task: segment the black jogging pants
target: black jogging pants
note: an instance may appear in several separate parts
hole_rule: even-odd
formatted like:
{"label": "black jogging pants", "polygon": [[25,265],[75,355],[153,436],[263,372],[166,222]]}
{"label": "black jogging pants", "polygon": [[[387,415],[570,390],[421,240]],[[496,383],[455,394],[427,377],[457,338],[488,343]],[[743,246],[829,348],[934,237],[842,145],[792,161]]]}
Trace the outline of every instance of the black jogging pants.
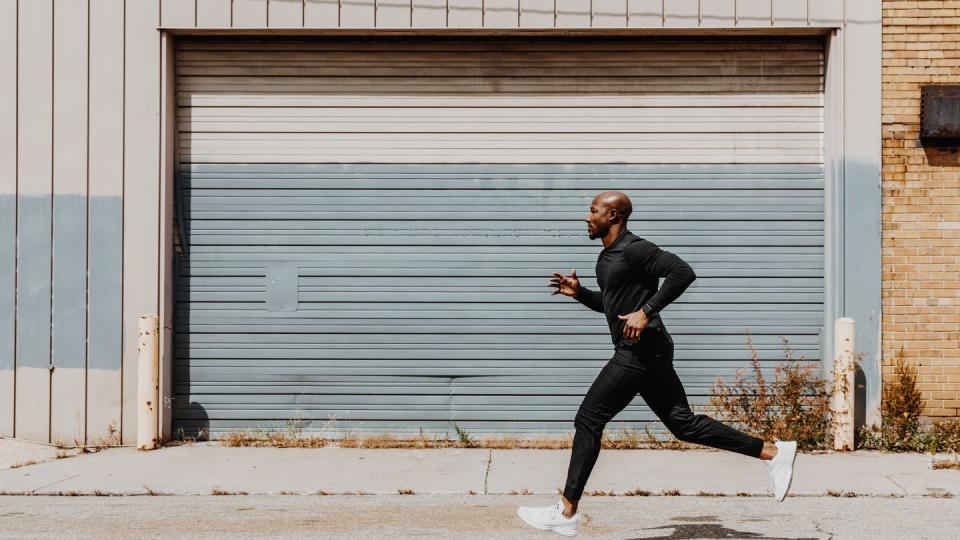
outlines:
{"label": "black jogging pants", "polygon": [[618,345],[612,358],[601,371],[584,398],[574,420],[575,431],[570,462],[563,495],[570,501],[579,500],[598,457],[604,427],[639,394],[675,437],[679,440],[731,451],[759,458],[764,444],[762,440],[744,433],[702,414],[695,415],[691,410],[682,384],[673,366],[673,340],[664,328],[646,328],[636,344]]}

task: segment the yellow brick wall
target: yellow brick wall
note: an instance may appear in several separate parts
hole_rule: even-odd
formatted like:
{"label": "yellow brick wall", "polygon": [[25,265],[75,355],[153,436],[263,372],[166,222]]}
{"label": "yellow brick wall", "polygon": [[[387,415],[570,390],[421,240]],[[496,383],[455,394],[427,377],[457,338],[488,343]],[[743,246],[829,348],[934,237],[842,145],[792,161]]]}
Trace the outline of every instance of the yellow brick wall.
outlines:
{"label": "yellow brick wall", "polygon": [[883,147],[882,340],[884,381],[892,380],[893,362],[902,346],[907,359],[917,366],[920,389],[926,401],[925,415],[929,418],[960,416],[960,149],[941,150],[922,147],[918,139],[920,116],[920,89],[922,85],[942,83],[960,84],[960,1],[883,1],[883,53],[882,97]]}

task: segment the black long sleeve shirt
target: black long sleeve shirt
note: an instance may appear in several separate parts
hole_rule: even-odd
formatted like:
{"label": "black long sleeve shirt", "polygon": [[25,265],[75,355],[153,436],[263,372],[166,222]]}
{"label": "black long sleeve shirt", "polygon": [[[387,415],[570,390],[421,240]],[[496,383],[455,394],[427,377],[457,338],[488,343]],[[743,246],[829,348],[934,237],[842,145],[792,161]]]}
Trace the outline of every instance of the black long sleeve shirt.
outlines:
{"label": "black long sleeve shirt", "polygon": [[[696,278],[694,271],[684,260],[674,254],[660,248],[652,242],[638,237],[629,231],[625,231],[599,254],[596,266],[596,274],[600,292],[592,291],[581,285],[574,298],[593,310],[605,313],[614,345],[621,345],[624,341],[623,329],[625,321],[619,319],[617,315],[626,315],[641,309],[650,317],[649,328],[664,327],[659,312],[679,297]],[[658,277],[666,278],[658,290]]]}

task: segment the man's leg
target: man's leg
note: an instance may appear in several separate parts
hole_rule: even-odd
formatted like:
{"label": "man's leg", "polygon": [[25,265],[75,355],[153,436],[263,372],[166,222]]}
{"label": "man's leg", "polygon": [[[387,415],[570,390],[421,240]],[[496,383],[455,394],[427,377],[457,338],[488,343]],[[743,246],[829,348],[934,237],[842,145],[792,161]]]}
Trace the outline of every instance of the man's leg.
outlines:
{"label": "man's leg", "polygon": [[565,510],[563,515],[572,516],[575,512],[586,483],[597,460],[600,449],[602,435],[605,425],[629,404],[637,393],[640,375],[611,361],[606,364],[584,397],[574,421],[575,431],[567,478],[563,494]]}
{"label": "man's leg", "polygon": [[790,488],[797,447],[796,441],[779,441],[774,445],[728,426],[705,415],[695,414],[690,410],[685,391],[672,364],[672,344],[664,348],[661,355],[666,361],[660,363],[661,368],[651,370],[650,376],[644,380],[640,392],[645,401],[674,435],[680,440],[735,452],[765,460],[770,474],[770,486],[777,501],[783,501]]}
{"label": "man's leg", "polygon": [[[649,406],[673,434],[677,438],[683,441],[731,451],[757,458],[770,453],[763,440],[742,432],[705,415],[692,413],[684,388],[671,363],[667,362],[661,369],[650,373],[639,392]],[[773,447],[774,455],[777,447]]]}

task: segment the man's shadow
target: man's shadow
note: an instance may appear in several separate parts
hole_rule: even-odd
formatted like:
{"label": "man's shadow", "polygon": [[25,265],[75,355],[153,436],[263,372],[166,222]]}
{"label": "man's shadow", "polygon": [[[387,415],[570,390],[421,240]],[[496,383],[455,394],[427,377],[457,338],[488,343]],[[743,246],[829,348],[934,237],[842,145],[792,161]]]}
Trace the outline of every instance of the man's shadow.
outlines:
{"label": "man's shadow", "polygon": [[733,538],[775,540],[818,540],[814,538],[788,537],[776,537],[766,536],[760,533],[740,531],[726,527],[722,524],[712,523],[683,523],[674,525],[668,525],[643,529],[650,530],[673,529],[672,533],[666,536],[644,537],[639,537],[635,540],[666,539],[720,539]]}

